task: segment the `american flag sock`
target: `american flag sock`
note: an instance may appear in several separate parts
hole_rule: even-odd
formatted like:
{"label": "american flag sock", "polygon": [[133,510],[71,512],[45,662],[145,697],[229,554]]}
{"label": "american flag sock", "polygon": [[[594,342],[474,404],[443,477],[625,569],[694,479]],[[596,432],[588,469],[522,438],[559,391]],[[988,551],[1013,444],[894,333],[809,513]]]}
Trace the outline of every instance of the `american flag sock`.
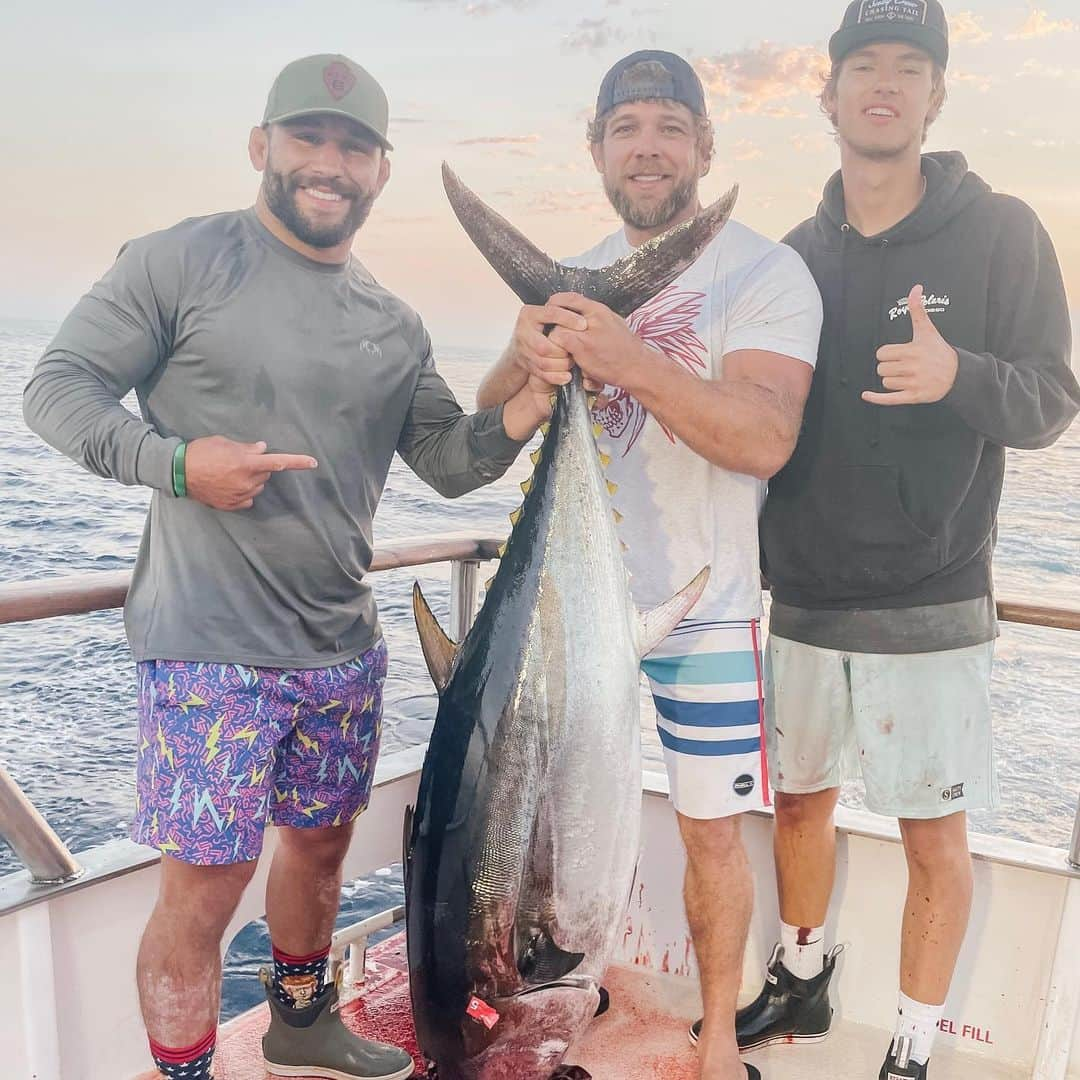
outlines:
{"label": "american flag sock", "polygon": [[308,1005],[323,987],[327,970],[330,948],[328,944],[325,948],[305,956],[296,956],[283,952],[273,945],[272,950],[274,966],[274,992],[280,1003],[290,1008],[302,1008]]}
{"label": "american flag sock", "polygon": [[166,1047],[149,1038],[150,1051],[156,1066],[160,1073],[169,1080],[213,1080],[211,1068],[216,1044],[216,1026],[201,1041],[186,1048],[178,1048]]}

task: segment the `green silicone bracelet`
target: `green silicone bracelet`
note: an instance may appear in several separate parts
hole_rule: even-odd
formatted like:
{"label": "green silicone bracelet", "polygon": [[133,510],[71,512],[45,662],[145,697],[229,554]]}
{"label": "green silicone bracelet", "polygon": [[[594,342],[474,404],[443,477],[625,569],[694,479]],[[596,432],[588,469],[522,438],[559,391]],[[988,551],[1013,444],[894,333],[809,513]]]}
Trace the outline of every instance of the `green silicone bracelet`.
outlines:
{"label": "green silicone bracelet", "polygon": [[187,442],[181,442],[175,449],[172,461],[172,478],[174,495],[181,498],[187,495],[185,462],[186,456]]}

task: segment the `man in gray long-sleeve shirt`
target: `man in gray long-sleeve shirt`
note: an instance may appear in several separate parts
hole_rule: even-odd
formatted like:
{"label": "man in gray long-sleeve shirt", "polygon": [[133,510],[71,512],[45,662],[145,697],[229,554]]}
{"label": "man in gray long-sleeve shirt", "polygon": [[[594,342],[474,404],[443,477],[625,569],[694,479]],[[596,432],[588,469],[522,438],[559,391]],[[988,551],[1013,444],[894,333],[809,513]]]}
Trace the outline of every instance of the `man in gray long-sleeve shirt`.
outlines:
{"label": "man in gray long-sleeve shirt", "polygon": [[[161,894],[139,950],[139,987],[152,1055],[165,1077],[210,1078],[219,999],[219,941],[256,866],[267,819],[281,827],[266,899],[276,970],[266,974],[272,1019],[263,1050],[271,1073],[391,1079],[410,1076],[413,1063],[403,1051],[355,1039],[339,1022],[335,987],[322,985],[352,822],[367,805],[378,744],[386,655],[366,574],[372,556],[372,521],[395,449],[420,477],[449,497],[500,477],[549,410],[550,387],[537,380],[500,408],[465,416],[434,367],[430,340],[419,318],[350,256],[351,242],[390,174],[386,97],[369,74],[342,56],[314,56],[291,63],[273,84],[263,124],[251,133],[250,154],[263,179],[255,208],[187,221],[126,245],[109,273],[75,306],[36,369],[25,393],[25,420],[44,439],[98,475],[155,489],[124,617],[138,671],[140,730],[135,838],[163,851]],[[132,416],[119,402],[135,388],[143,418]]]}

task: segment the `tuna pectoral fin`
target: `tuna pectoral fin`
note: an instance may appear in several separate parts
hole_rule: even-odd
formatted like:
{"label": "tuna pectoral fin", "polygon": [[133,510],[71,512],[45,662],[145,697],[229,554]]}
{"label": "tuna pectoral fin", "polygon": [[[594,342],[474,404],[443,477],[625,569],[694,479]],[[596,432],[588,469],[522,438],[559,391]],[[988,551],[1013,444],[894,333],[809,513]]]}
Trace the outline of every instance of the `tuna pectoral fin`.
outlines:
{"label": "tuna pectoral fin", "polygon": [[402,848],[403,866],[407,874],[412,850],[415,809],[413,805],[408,804],[405,809],[403,824],[403,846]]}
{"label": "tuna pectoral fin", "polygon": [[584,959],[584,954],[562,950],[555,943],[547,931],[537,928],[526,941],[519,947],[517,963],[519,973],[529,984],[546,984],[556,982],[564,978],[576,969]]}
{"label": "tuna pectoral fin", "polygon": [[702,594],[710,576],[710,567],[705,566],[689,584],[668,600],[647,612],[639,614],[639,655],[645,657],[663,641],[695,605]]}
{"label": "tuna pectoral fin", "polygon": [[458,647],[444,632],[431,611],[424,598],[418,582],[415,582],[413,592],[413,610],[423,654],[437,691],[441,696],[450,680],[451,670],[457,653]]}

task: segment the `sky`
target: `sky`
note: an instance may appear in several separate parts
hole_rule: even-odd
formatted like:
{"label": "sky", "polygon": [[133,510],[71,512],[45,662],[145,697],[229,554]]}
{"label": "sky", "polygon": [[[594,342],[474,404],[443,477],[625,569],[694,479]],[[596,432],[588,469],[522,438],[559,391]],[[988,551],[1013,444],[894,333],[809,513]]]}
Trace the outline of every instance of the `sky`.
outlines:
{"label": "sky", "polygon": [[[353,249],[378,278],[421,313],[437,345],[494,347],[507,340],[517,304],[458,227],[441,190],[439,164],[445,159],[474,190],[556,258],[588,248],[617,226],[588,155],[584,134],[602,75],[615,60],[638,48],[666,48],[690,58],[705,82],[717,133],[717,159],[701,190],[706,202],[739,182],[738,219],[775,239],[813,212],[839,154],[816,100],[827,39],[841,18],[845,0],[760,0],[746,5],[689,0],[324,0],[315,5],[260,2],[148,4],[141,0],[57,0],[48,4],[20,3],[5,15],[0,51],[0,317],[57,320],[108,267],[123,241],[193,216],[251,205],[260,179],[247,161],[247,131],[259,121],[273,76],[291,59],[315,52],[344,52],[378,78],[390,98],[393,176]],[[1074,0],[962,0],[949,8],[953,40],[947,108],[932,130],[926,149],[960,149],[992,187],[1019,196],[1035,208],[1056,243],[1074,312],[1080,312],[1080,19]]]}

